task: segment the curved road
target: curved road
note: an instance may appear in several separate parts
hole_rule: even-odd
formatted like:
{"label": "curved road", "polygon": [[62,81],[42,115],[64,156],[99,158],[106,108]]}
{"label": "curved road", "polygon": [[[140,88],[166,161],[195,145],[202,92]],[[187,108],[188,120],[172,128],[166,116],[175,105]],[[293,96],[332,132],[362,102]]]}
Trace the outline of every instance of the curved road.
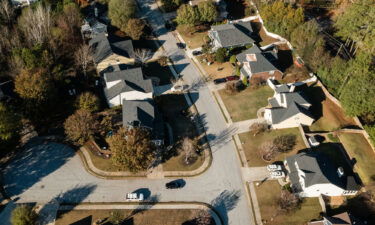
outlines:
{"label": "curved road", "polygon": [[[206,172],[199,176],[185,179],[187,185],[181,190],[166,190],[163,185],[172,179],[152,179],[138,178],[122,180],[106,180],[95,177],[85,171],[78,155],[74,154],[73,150],[63,145],[52,143],[47,143],[28,148],[20,157],[5,168],[3,172],[5,188],[8,194],[19,198],[17,202],[31,202],[46,203],[56,198],[61,201],[78,202],[123,202],[125,194],[141,188],[147,188],[151,198],[160,201],[195,201],[209,203],[217,209],[226,224],[239,225],[247,225],[254,224],[253,218],[244,182],[242,178],[240,162],[230,133],[220,110],[205,83],[199,85],[196,92],[191,95],[205,124],[213,155],[213,161],[211,166]],[[177,71],[183,76],[184,80],[193,83],[200,79],[199,73],[193,64],[185,57],[185,53],[177,48],[173,35],[164,29],[162,16],[153,3],[146,0],[139,0],[142,11],[147,18],[158,35],[161,42],[176,66]]]}

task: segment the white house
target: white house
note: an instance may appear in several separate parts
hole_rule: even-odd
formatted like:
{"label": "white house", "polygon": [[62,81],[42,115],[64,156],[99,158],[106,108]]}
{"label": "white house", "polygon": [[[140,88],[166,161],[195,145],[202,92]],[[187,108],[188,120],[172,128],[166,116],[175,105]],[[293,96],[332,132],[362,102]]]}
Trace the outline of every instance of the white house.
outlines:
{"label": "white house", "polygon": [[291,189],[301,197],[317,197],[321,195],[332,196],[354,195],[358,192],[359,186],[353,176],[348,176],[341,167],[337,168],[333,165],[331,160],[327,158],[324,154],[316,152],[311,152],[300,153],[293,156],[287,157],[284,163],[288,173],[288,177],[291,183]]}
{"label": "white house", "polygon": [[117,71],[104,73],[104,77],[105,85],[104,92],[107,99],[108,105],[111,107],[117,106],[122,104],[124,100],[145,100],[153,98],[153,87],[151,79],[145,79],[142,72],[141,68],[134,68],[130,69],[122,70]]}
{"label": "white house", "polygon": [[314,121],[313,117],[309,111],[311,105],[302,92],[296,92],[296,85],[287,85],[285,84],[276,86],[270,78],[267,81],[269,85],[275,92],[274,96],[268,100],[270,106],[264,110],[264,117],[266,121],[270,124],[272,128],[277,129],[296,127],[300,125],[305,125],[310,126]]}

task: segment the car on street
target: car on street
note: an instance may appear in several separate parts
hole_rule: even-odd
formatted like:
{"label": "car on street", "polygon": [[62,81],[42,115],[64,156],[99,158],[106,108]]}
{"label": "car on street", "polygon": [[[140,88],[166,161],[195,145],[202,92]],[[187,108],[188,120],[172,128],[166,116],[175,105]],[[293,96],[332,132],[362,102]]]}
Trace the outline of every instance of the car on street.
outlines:
{"label": "car on street", "polygon": [[214,84],[218,85],[217,84],[228,82],[227,81],[227,79],[225,78],[219,78],[214,80],[213,79]]}
{"label": "car on street", "polygon": [[174,180],[170,182],[166,183],[166,185],[165,185],[167,189],[178,189],[182,188],[185,184],[185,181],[181,179],[177,179],[179,180]]}
{"label": "car on street", "polygon": [[127,201],[143,201],[144,199],[144,195],[142,193],[136,194],[138,193],[127,193],[126,198]]}
{"label": "car on street", "polygon": [[197,56],[202,54],[202,51],[196,50],[192,52],[192,55]]}
{"label": "car on street", "polygon": [[276,179],[285,177],[285,173],[281,171],[274,171],[270,172],[271,179],[272,178]]}
{"label": "car on street", "polygon": [[179,42],[180,43],[176,43],[177,47],[180,49],[185,49],[186,47],[187,46],[183,43]]}
{"label": "car on street", "polygon": [[267,170],[270,171],[281,171],[282,169],[281,165],[273,164],[269,164],[271,165],[267,165]]}
{"label": "car on street", "polygon": [[241,79],[239,78],[241,77],[234,75],[229,76],[225,77],[227,81],[233,81]]}

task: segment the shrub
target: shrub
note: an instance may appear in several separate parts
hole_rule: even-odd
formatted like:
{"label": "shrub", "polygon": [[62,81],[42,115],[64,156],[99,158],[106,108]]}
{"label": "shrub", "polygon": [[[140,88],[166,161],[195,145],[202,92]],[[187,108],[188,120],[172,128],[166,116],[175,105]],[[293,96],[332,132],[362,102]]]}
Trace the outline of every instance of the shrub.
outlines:
{"label": "shrub", "polygon": [[280,209],[287,212],[291,211],[298,208],[300,206],[301,202],[300,198],[296,195],[288,191],[284,190],[281,193],[281,195],[279,201],[278,201]]}
{"label": "shrub", "polygon": [[243,77],[242,82],[245,87],[247,87],[249,85],[248,80],[248,78],[247,77]]}
{"label": "shrub", "polygon": [[235,71],[235,75],[240,76],[240,74],[241,76],[240,67],[236,65]]}
{"label": "shrub", "polygon": [[260,87],[261,86],[265,85],[265,83],[264,79],[263,79],[259,77],[253,77],[251,80],[251,85],[256,88]]}
{"label": "shrub", "polygon": [[275,145],[272,141],[268,141],[266,142],[265,142],[261,145],[260,150],[261,155],[262,159],[267,160],[265,161],[270,161],[274,159],[277,155],[279,153],[276,146]]}
{"label": "shrub", "polygon": [[296,135],[288,134],[289,135],[284,135],[278,136],[273,140],[273,144],[274,144],[279,152],[287,152],[293,149],[293,148],[296,144]]}
{"label": "shrub", "polygon": [[167,56],[163,56],[161,57],[160,57],[157,61],[160,66],[164,66],[163,67],[168,65],[169,58]]}
{"label": "shrub", "polygon": [[364,127],[370,137],[371,142],[375,145],[375,126],[365,125]]}
{"label": "shrub", "polygon": [[76,104],[76,108],[86,110],[90,112],[98,111],[100,107],[99,108],[100,104],[99,98],[95,95],[89,92],[84,92],[77,97]]}
{"label": "shrub", "polygon": [[11,217],[11,221],[12,225],[36,225],[37,215],[31,206],[27,205],[19,205],[21,206],[17,206],[12,212]]}
{"label": "shrub", "polygon": [[239,91],[238,89],[235,81],[231,81],[233,82],[227,82],[225,86],[225,90],[230,94],[233,94],[238,92]]}
{"label": "shrub", "polygon": [[227,53],[225,48],[220,48],[216,51],[215,56],[215,60],[220,63],[221,63],[225,62],[227,57]]}
{"label": "shrub", "polygon": [[235,55],[232,55],[230,58],[229,62],[233,64],[235,64],[237,60]]}
{"label": "shrub", "polygon": [[250,128],[250,132],[255,136],[258,134],[268,131],[268,125],[263,123],[254,123],[248,128]]}

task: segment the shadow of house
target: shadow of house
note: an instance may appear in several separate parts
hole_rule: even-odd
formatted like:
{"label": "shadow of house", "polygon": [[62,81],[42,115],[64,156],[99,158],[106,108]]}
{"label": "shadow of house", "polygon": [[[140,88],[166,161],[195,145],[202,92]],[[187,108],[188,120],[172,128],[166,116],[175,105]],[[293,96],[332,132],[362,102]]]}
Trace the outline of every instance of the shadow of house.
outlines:
{"label": "shadow of house", "polygon": [[212,200],[211,204],[215,210],[219,213],[222,219],[223,223],[223,225],[227,225],[229,221],[228,220],[228,212],[234,209],[237,205],[240,198],[241,194],[239,190],[234,190],[230,191],[226,190],[222,192],[221,192],[219,196]]}
{"label": "shadow of house", "polygon": [[[181,63],[183,64],[174,64],[173,66],[176,72],[176,73],[180,74],[189,64],[185,63]],[[184,56],[181,56],[181,59],[183,59],[182,57]]]}
{"label": "shadow of house", "polygon": [[4,187],[9,196],[19,195],[41,180],[44,177],[55,171],[65,164],[68,160],[74,156],[75,152],[69,147],[61,144],[53,143],[45,143],[42,144],[31,146],[19,153],[20,154],[3,169],[3,177]]}
{"label": "shadow of house", "polygon": [[73,223],[69,224],[70,225],[91,225],[92,223],[92,216],[90,216],[92,215],[88,216]]}
{"label": "shadow of house", "polygon": [[207,138],[211,146],[215,146],[219,147],[224,145],[230,141],[232,140],[232,136],[236,134],[237,128],[235,127],[228,127],[218,133],[214,134],[211,134],[211,133],[207,135]]}

